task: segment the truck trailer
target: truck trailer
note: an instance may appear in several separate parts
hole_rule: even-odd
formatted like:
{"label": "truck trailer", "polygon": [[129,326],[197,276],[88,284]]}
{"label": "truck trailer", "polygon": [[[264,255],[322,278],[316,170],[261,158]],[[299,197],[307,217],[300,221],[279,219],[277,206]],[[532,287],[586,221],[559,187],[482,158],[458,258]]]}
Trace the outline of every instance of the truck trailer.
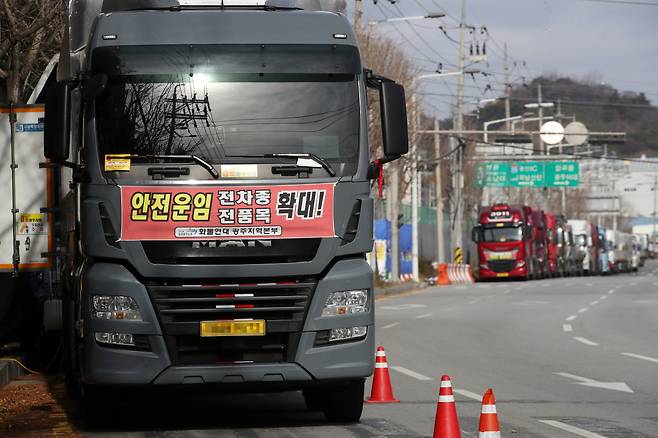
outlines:
{"label": "truck trailer", "polygon": [[[365,256],[373,246],[373,202],[370,183],[379,176],[383,165],[404,155],[408,148],[404,87],[363,68],[354,32],[344,14],[302,9],[295,1],[73,0],[56,78],[46,93],[44,150],[47,168],[60,175],[61,184],[54,187],[56,234],[53,260],[60,273],[63,345],[67,390],[96,404],[109,388],[126,392],[132,389],[179,386],[234,391],[302,390],[309,407],[323,411],[330,421],[358,421],[362,411],[364,382],[374,369],[374,316],[373,275]],[[383,132],[382,156],[368,156],[368,88],[378,92]]]}

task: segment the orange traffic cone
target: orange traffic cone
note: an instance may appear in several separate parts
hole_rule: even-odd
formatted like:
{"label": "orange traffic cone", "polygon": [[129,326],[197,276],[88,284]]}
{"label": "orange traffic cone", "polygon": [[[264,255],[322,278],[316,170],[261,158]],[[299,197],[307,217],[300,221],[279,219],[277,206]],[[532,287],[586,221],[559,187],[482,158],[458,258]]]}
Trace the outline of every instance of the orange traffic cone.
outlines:
{"label": "orange traffic cone", "polygon": [[500,429],[497,414],[494,395],[492,390],[490,387],[485,393],[482,400],[482,407],[479,426],[479,433],[478,438],[501,438]]}
{"label": "orange traffic cone", "polygon": [[435,423],[433,438],[461,438],[461,434],[458,419],[456,407],[450,377],[443,374],[441,381]]}
{"label": "orange traffic cone", "polygon": [[377,348],[374,375],[370,398],[365,403],[399,403],[399,400],[394,397],[390,381],[386,356],[384,348],[380,346]]}

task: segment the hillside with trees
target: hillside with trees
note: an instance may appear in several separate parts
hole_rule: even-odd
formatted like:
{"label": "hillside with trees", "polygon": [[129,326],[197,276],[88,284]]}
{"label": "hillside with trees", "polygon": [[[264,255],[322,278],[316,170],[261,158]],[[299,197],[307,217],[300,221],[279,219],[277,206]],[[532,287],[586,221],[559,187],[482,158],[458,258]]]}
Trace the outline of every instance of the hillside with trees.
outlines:
{"label": "hillside with trees", "polygon": [[[652,105],[645,94],[618,90],[609,85],[591,80],[581,80],[554,75],[535,78],[527,84],[513,86],[511,92],[511,115],[523,114],[526,110],[524,104],[537,102],[537,88],[541,81],[543,101],[559,103],[563,114],[568,115],[575,115],[577,120],[585,124],[590,131],[609,131],[628,132],[626,145],[618,145],[611,148],[621,156],[644,154],[651,156],[658,156],[658,107]],[[481,109],[479,116],[481,121],[504,118],[504,100],[499,100]]]}

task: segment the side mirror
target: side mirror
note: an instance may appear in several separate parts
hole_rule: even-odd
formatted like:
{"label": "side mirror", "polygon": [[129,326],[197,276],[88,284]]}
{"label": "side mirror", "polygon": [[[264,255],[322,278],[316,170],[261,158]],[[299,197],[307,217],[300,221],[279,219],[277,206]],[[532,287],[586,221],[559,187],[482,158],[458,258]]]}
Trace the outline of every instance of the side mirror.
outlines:
{"label": "side mirror", "polygon": [[386,157],[399,157],[407,153],[409,148],[408,143],[408,135],[406,103],[404,87],[393,82],[386,81],[381,83],[380,94],[383,141],[384,153]]}
{"label": "side mirror", "polygon": [[473,226],[471,233],[471,238],[474,243],[478,243],[479,241],[479,233],[480,227],[478,226],[474,227]]}
{"label": "side mirror", "polygon": [[44,156],[49,159],[56,161],[64,161],[69,158],[70,148],[70,84],[60,82],[48,91],[46,99],[45,110],[44,145]]}

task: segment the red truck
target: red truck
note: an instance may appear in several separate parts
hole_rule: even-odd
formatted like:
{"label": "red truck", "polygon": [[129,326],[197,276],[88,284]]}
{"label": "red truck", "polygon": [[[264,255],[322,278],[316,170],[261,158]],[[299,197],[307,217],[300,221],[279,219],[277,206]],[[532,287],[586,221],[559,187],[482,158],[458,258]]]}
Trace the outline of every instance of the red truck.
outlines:
{"label": "red truck", "polygon": [[482,207],[480,211],[478,225],[472,229],[472,239],[477,244],[479,261],[479,276],[481,280],[512,277],[528,279],[540,277],[541,273],[538,262],[533,227],[532,208],[525,206],[510,206],[506,204],[497,204],[490,207]]}

